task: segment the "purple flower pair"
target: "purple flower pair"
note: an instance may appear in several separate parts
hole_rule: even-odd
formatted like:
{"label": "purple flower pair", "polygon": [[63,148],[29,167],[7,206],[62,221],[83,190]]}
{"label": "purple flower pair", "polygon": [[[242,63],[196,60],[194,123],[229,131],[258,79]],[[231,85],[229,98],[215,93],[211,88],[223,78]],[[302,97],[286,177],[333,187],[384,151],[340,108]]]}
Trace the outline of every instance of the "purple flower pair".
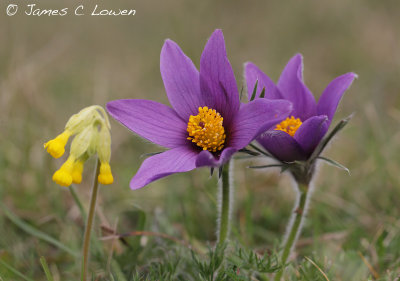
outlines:
{"label": "purple flower pair", "polygon": [[254,64],[249,62],[245,66],[245,77],[249,93],[252,93],[257,81],[257,88],[256,97],[260,96],[262,89],[265,89],[265,98],[270,99],[282,99],[292,102],[293,109],[289,117],[275,128],[264,133],[256,139],[264,148],[280,161],[287,162],[307,160],[311,155],[316,147],[327,132],[336,111],[339,102],[344,93],[350,86],[357,74],[349,73],[339,76],[330,83],[323,92],[318,102],[316,102],[312,93],[303,82],[303,63],[301,54],[298,54],[289,60],[280,77],[277,85]]}
{"label": "purple flower pair", "polygon": [[107,105],[107,109],[110,114],[129,129],[154,143],[170,149],[146,159],[130,183],[131,189],[138,189],[156,180],[174,173],[185,172],[202,166],[218,167],[229,161],[232,155],[246,146],[260,134],[283,120],[293,110],[290,102],[281,100],[258,99],[243,105],[239,99],[239,93],[233,71],[226,54],[224,38],[221,30],[216,30],[209,39],[202,54],[200,62],[200,73],[192,62],[182,51],[177,44],[170,40],[166,40],[161,52],[160,68],[167,95],[172,107],[148,100],[131,99],[111,101]]}
{"label": "purple flower pair", "polygon": [[[132,131],[158,145],[169,149],[164,152],[147,158],[129,184],[132,189],[138,189],[156,180],[174,173],[185,172],[200,167],[219,167],[228,162],[234,153],[244,148],[255,139],[281,161],[305,160],[310,154],[327,131],[339,101],[344,92],[350,85],[355,76],[352,72],[339,77],[328,86],[317,105],[311,93],[302,81],[302,57],[298,55],[291,59],[283,72],[277,86],[251,62],[246,65],[246,80],[250,94],[258,80],[257,98],[265,87],[266,98],[258,98],[244,104],[239,101],[239,93],[233,71],[226,54],[224,38],[221,30],[216,30],[211,36],[205,47],[200,60],[200,72],[174,41],[166,40],[161,52],[160,70],[168,98],[173,108],[148,100],[131,99],[111,101],[107,105],[108,112],[116,119]],[[294,131],[291,120],[297,125]]]}

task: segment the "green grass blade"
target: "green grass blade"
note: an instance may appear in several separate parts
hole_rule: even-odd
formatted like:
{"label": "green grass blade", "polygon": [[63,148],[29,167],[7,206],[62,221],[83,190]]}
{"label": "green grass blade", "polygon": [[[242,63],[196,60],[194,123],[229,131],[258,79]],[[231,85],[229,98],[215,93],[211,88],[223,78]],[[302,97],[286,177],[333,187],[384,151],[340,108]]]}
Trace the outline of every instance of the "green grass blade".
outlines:
{"label": "green grass blade", "polygon": [[40,262],[42,266],[45,273],[46,277],[48,281],[54,281],[45,258],[43,256],[40,258]]}
{"label": "green grass blade", "polygon": [[83,221],[86,221],[87,215],[82,203],[81,202],[75,190],[75,188],[72,184],[69,188],[71,194],[81,213],[81,214]]}
{"label": "green grass blade", "polygon": [[52,237],[41,231],[35,228],[29,224],[20,219],[5,206],[1,203],[0,205],[8,219],[25,232],[53,245],[54,246],[69,253],[70,254],[75,257],[78,257],[78,253],[68,247]]}
{"label": "green grass blade", "polygon": [[112,272],[115,276],[117,281],[127,281],[127,280],[122,271],[118,263],[113,259],[111,261],[111,266]]}
{"label": "green grass blade", "polygon": [[13,267],[0,259],[0,264],[2,265],[10,271],[24,280],[29,281],[33,281],[35,280],[31,279],[23,274]]}

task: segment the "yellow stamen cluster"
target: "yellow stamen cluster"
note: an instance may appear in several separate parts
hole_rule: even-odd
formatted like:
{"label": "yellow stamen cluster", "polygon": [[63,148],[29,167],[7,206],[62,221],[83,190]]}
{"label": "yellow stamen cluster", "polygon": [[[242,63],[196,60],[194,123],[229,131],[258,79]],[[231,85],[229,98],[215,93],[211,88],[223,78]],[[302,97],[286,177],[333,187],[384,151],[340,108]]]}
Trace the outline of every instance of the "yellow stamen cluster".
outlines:
{"label": "yellow stamen cluster", "polygon": [[97,153],[100,163],[100,172],[97,178],[101,184],[112,184],[113,178],[109,164],[111,153],[111,146],[110,125],[107,115],[102,107],[98,106],[91,106],[82,110],[78,113],[72,116],[67,123],[64,132],[59,135],[54,139],[47,142],[44,146],[50,154],[55,158],[59,158],[64,154],[66,144],[71,136],[76,135],[71,143],[70,154],[68,158],[62,166],[54,174],[52,179],[58,184],[62,186],[69,186],[73,183],[77,184],[81,183],[84,166],[85,161],[91,156]]}
{"label": "yellow stamen cluster", "polygon": [[199,114],[195,116],[191,115],[188,122],[187,131],[189,134],[188,140],[190,140],[198,146],[205,150],[212,152],[216,152],[222,149],[224,145],[226,137],[225,130],[223,126],[223,117],[216,110],[210,109],[207,107],[199,107]]}
{"label": "yellow stamen cluster", "polygon": [[291,136],[293,137],[298,129],[302,124],[302,121],[298,118],[293,117],[295,116],[291,116],[289,117],[288,117],[276,126],[275,130],[279,130],[283,131],[287,133]]}

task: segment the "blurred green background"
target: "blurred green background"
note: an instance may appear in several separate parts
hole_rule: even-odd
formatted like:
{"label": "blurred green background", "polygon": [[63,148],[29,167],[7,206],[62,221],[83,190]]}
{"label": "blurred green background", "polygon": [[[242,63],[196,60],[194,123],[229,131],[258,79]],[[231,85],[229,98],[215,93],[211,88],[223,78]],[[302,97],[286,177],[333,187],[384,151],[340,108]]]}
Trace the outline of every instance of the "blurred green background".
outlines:
{"label": "blurred green background", "polygon": [[[64,17],[26,16],[22,12],[28,1],[14,1],[21,6],[19,12],[10,18],[5,13],[9,0],[0,3],[0,200],[19,217],[73,248],[80,249],[82,221],[69,191],[51,182],[51,176],[65,158],[54,160],[43,150],[43,143],[60,133],[69,117],[84,107],[94,104],[105,106],[107,101],[123,98],[145,98],[168,104],[159,70],[159,54],[165,38],[176,41],[197,66],[206,41],[216,27],[223,29],[229,58],[235,72],[239,88],[243,87],[243,62],[253,61],[275,81],[288,60],[296,53],[303,53],[305,81],[317,99],[328,83],[338,75],[351,71],[360,75],[341,102],[335,121],[355,112],[355,117],[324,154],[349,167],[351,175],[326,165],[321,166],[308,218],[296,252],[297,258],[287,274],[295,280],[312,266],[303,256],[312,257],[332,280],[393,280],[400,275],[400,132],[400,4],[398,0],[376,1],[371,0],[301,1],[112,1],[35,1],[38,8],[51,9],[68,7],[70,14]],[[216,195],[216,178],[210,179],[207,168],[165,178],[137,191],[129,190],[129,181],[143,161],[143,154],[161,150],[157,147],[140,139],[112,119],[112,165],[115,181],[113,185],[101,187],[98,224],[108,226],[122,233],[140,229],[164,233],[202,247],[215,241]],[[277,248],[282,238],[295,196],[287,176],[280,177],[278,170],[255,171],[246,168],[248,162],[236,161],[236,195],[232,239],[245,247],[262,251]],[[22,231],[0,213],[0,258],[35,280],[44,280],[38,259],[42,255],[46,257],[54,274],[64,280],[72,280],[79,272],[79,266],[57,249]],[[73,8],[82,3],[89,11],[96,4],[105,8],[136,9],[136,16],[116,17],[72,16]],[[84,180],[76,190],[87,207],[94,164],[93,158],[85,167]],[[94,264],[91,268],[100,276],[106,269]],[[5,277],[14,275],[0,265],[0,273]],[[134,260],[147,260],[145,253]]]}

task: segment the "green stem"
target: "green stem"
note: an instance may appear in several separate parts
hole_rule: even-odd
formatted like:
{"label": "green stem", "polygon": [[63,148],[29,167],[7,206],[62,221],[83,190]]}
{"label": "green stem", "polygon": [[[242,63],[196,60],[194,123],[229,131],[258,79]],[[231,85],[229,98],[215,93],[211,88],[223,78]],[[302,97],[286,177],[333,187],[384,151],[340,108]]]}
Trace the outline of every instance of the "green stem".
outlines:
{"label": "green stem", "polygon": [[[299,198],[295,205],[294,214],[294,218],[289,221],[291,225],[288,228],[288,235],[284,244],[284,248],[282,253],[281,260],[282,265],[284,266],[288,259],[290,255],[291,251],[294,246],[296,241],[300,234],[302,229],[302,223],[306,214],[306,210],[305,206],[308,199],[308,185],[298,183]],[[274,280],[279,281],[283,275],[284,269],[283,267],[275,276]]]}
{"label": "green stem", "polygon": [[[75,188],[72,184],[69,188],[71,194],[80,211],[82,218],[82,219],[85,223],[87,219],[87,215],[82,203],[81,202],[77,193],[76,192]],[[98,255],[102,255],[103,254],[101,245],[97,237],[92,237],[91,241],[92,245],[92,248],[94,245],[95,251],[96,249]]]}
{"label": "green stem", "polygon": [[233,193],[230,176],[230,161],[223,166],[222,171],[221,177],[219,185],[220,193],[219,211],[218,220],[218,237],[217,246],[222,246],[225,242],[229,236],[230,226],[230,222],[231,208],[232,208],[231,204]]}
{"label": "green stem", "polygon": [[94,178],[91,197],[90,201],[90,205],[85,229],[83,247],[83,254],[82,264],[81,279],[82,281],[86,281],[87,279],[87,273],[89,256],[90,242],[91,232],[94,218],[95,214],[96,200],[97,202],[98,186],[99,186],[98,181],[98,177],[100,170],[100,163],[101,162],[97,161],[96,170]]}

